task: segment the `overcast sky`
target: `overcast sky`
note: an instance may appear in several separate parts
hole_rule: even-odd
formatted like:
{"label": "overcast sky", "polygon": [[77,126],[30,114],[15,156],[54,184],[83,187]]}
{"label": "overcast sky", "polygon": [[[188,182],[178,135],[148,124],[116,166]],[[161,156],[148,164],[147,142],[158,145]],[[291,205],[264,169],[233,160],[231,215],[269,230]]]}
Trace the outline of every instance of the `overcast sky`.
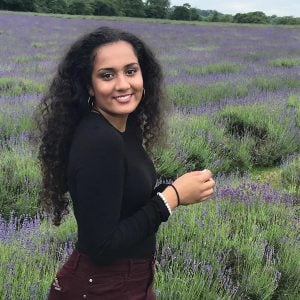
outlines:
{"label": "overcast sky", "polygon": [[246,0],[242,1],[232,0],[226,0],[222,1],[214,0],[170,0],[171,6],[176,5],[182,5],[185,3],[189,3],[193,7],[205,10],[209,9],[216,10],[221,13],[234,15],[237,13],[244,13],[256,11],[262,11],[268,16],[274,15],[281,16],[289,16],[300,17],[300,0]]}

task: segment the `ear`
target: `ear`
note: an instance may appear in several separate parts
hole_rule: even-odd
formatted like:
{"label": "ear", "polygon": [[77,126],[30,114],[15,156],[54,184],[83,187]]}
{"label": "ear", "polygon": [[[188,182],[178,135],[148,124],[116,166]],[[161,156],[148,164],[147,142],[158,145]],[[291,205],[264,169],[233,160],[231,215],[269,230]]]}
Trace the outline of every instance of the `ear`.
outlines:
{"label": "ear", "polygon": [[94,97],[95,95],[94,90],[92,86],[88,86],[88,90],[89,96]]}

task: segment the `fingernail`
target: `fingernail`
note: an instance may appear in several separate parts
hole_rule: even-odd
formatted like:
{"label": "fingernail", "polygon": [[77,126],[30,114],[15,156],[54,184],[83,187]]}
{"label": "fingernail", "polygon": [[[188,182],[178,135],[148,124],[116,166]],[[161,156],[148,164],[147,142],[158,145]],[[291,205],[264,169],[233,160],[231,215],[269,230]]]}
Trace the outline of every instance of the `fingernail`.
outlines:
{"label": "fingernail", "polygon": [[200,172],[204,172],[208,170],[206,169],[205,169]]}

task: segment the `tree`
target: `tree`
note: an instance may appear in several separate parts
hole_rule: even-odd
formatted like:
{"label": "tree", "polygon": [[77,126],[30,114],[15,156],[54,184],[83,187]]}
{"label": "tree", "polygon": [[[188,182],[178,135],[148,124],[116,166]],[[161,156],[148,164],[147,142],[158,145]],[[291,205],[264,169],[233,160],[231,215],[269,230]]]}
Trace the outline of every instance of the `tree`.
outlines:
{"label": "tree", "polygon": [[263,12],[257,11],[255,12],[251,12],[244,14],[239,14],[241,13],[236,14],[233,18],[233,21],[237,23],[256,23],[265,24],[269,23],[269,19],[268,18]]}
{"label": "tree", "polygon": [[125,16],[132,17],[144,17],[145,15],[144,4],[142,0],[123,0],[122,3],[122,11]]}
{"label": "tree", "polygon": [[219,22],[220,15],[221,14],[216,11],[214,11],[210,19],[211,22]]}
{"label": "tree", "polygon": [[295,18],[291,16],[285,16],[283,17],[277,17],[275,22],[276,24],[289,25],[300,25],[300,18]]}
{"label": "tree", "polygon": [[64,0],[49,0],[45,2],[47,2],[47,6],[46,8],[49,13],[50,13],[57,14],[55,13],[63,14],[67,12],[68,11],[68,7],[66,1]]}
{"label": "tree", "polygon": [[223,14],[219,16],[219,22],[233,22],[233,16],[229,14]]}
{"label": "tree", "polygon": [[31,12],[36,11],[35,6],[36,8],[36,1],[32,0],[3,0],[2,2],[1,0],[0,8],[3,9],[15,11],[27,11]]}
{"label": "tree", "polygon": [[200,21],[201,19],[201,17],[197,9],[195,8],[190,8],[190,19],[193,21]]}
{"label": "tree", "polygon": [[189,3],[185,3],[184,2],[183,7],[186,7],[189,11],[191,9],[191,5]]}
{"label": "tree", "polygon": [[170,15],[170,18],[174,20],[190,20],[190,12],[188,8],[184,6],[175,6],[174,9]]}
{"label": "tree", "polygon": [[96,15],[111,16],[115,16],[119,15],[119,12],[116,6],[113,2],[109,2],[104,0],[95,0],[93,4],[92,5],[94,9],[94,10],[93,14]]}
{"label": "tree", "polygon": [[93,9],[90,3],[82,1],[83,0],[75,0],[69,5],[68,12],[69,13],[75,15],[90,15],[93,13]]}
{"label": "tree", "polygon": [[170,1],[168,0],[147,0],[145,6],[145,13],[146,17],[151,18],[166,18],[170,7]]}

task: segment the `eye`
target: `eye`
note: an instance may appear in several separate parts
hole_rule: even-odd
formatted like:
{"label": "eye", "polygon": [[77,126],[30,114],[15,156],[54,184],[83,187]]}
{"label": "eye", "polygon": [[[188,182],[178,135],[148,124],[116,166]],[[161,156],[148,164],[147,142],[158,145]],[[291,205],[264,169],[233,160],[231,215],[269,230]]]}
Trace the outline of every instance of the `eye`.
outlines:
{"label": "eye", "polygon": [[131,68],[127,70],[126,73],[127,75],[132,76],[137,72],[137,69],[135,68]]}
{"label": "eye", "polygon": [[101,78],[103,78],[105,80],[109,80],[113,78],[114,76],[114,74],[110,72],[106,72],[101,74]]}

